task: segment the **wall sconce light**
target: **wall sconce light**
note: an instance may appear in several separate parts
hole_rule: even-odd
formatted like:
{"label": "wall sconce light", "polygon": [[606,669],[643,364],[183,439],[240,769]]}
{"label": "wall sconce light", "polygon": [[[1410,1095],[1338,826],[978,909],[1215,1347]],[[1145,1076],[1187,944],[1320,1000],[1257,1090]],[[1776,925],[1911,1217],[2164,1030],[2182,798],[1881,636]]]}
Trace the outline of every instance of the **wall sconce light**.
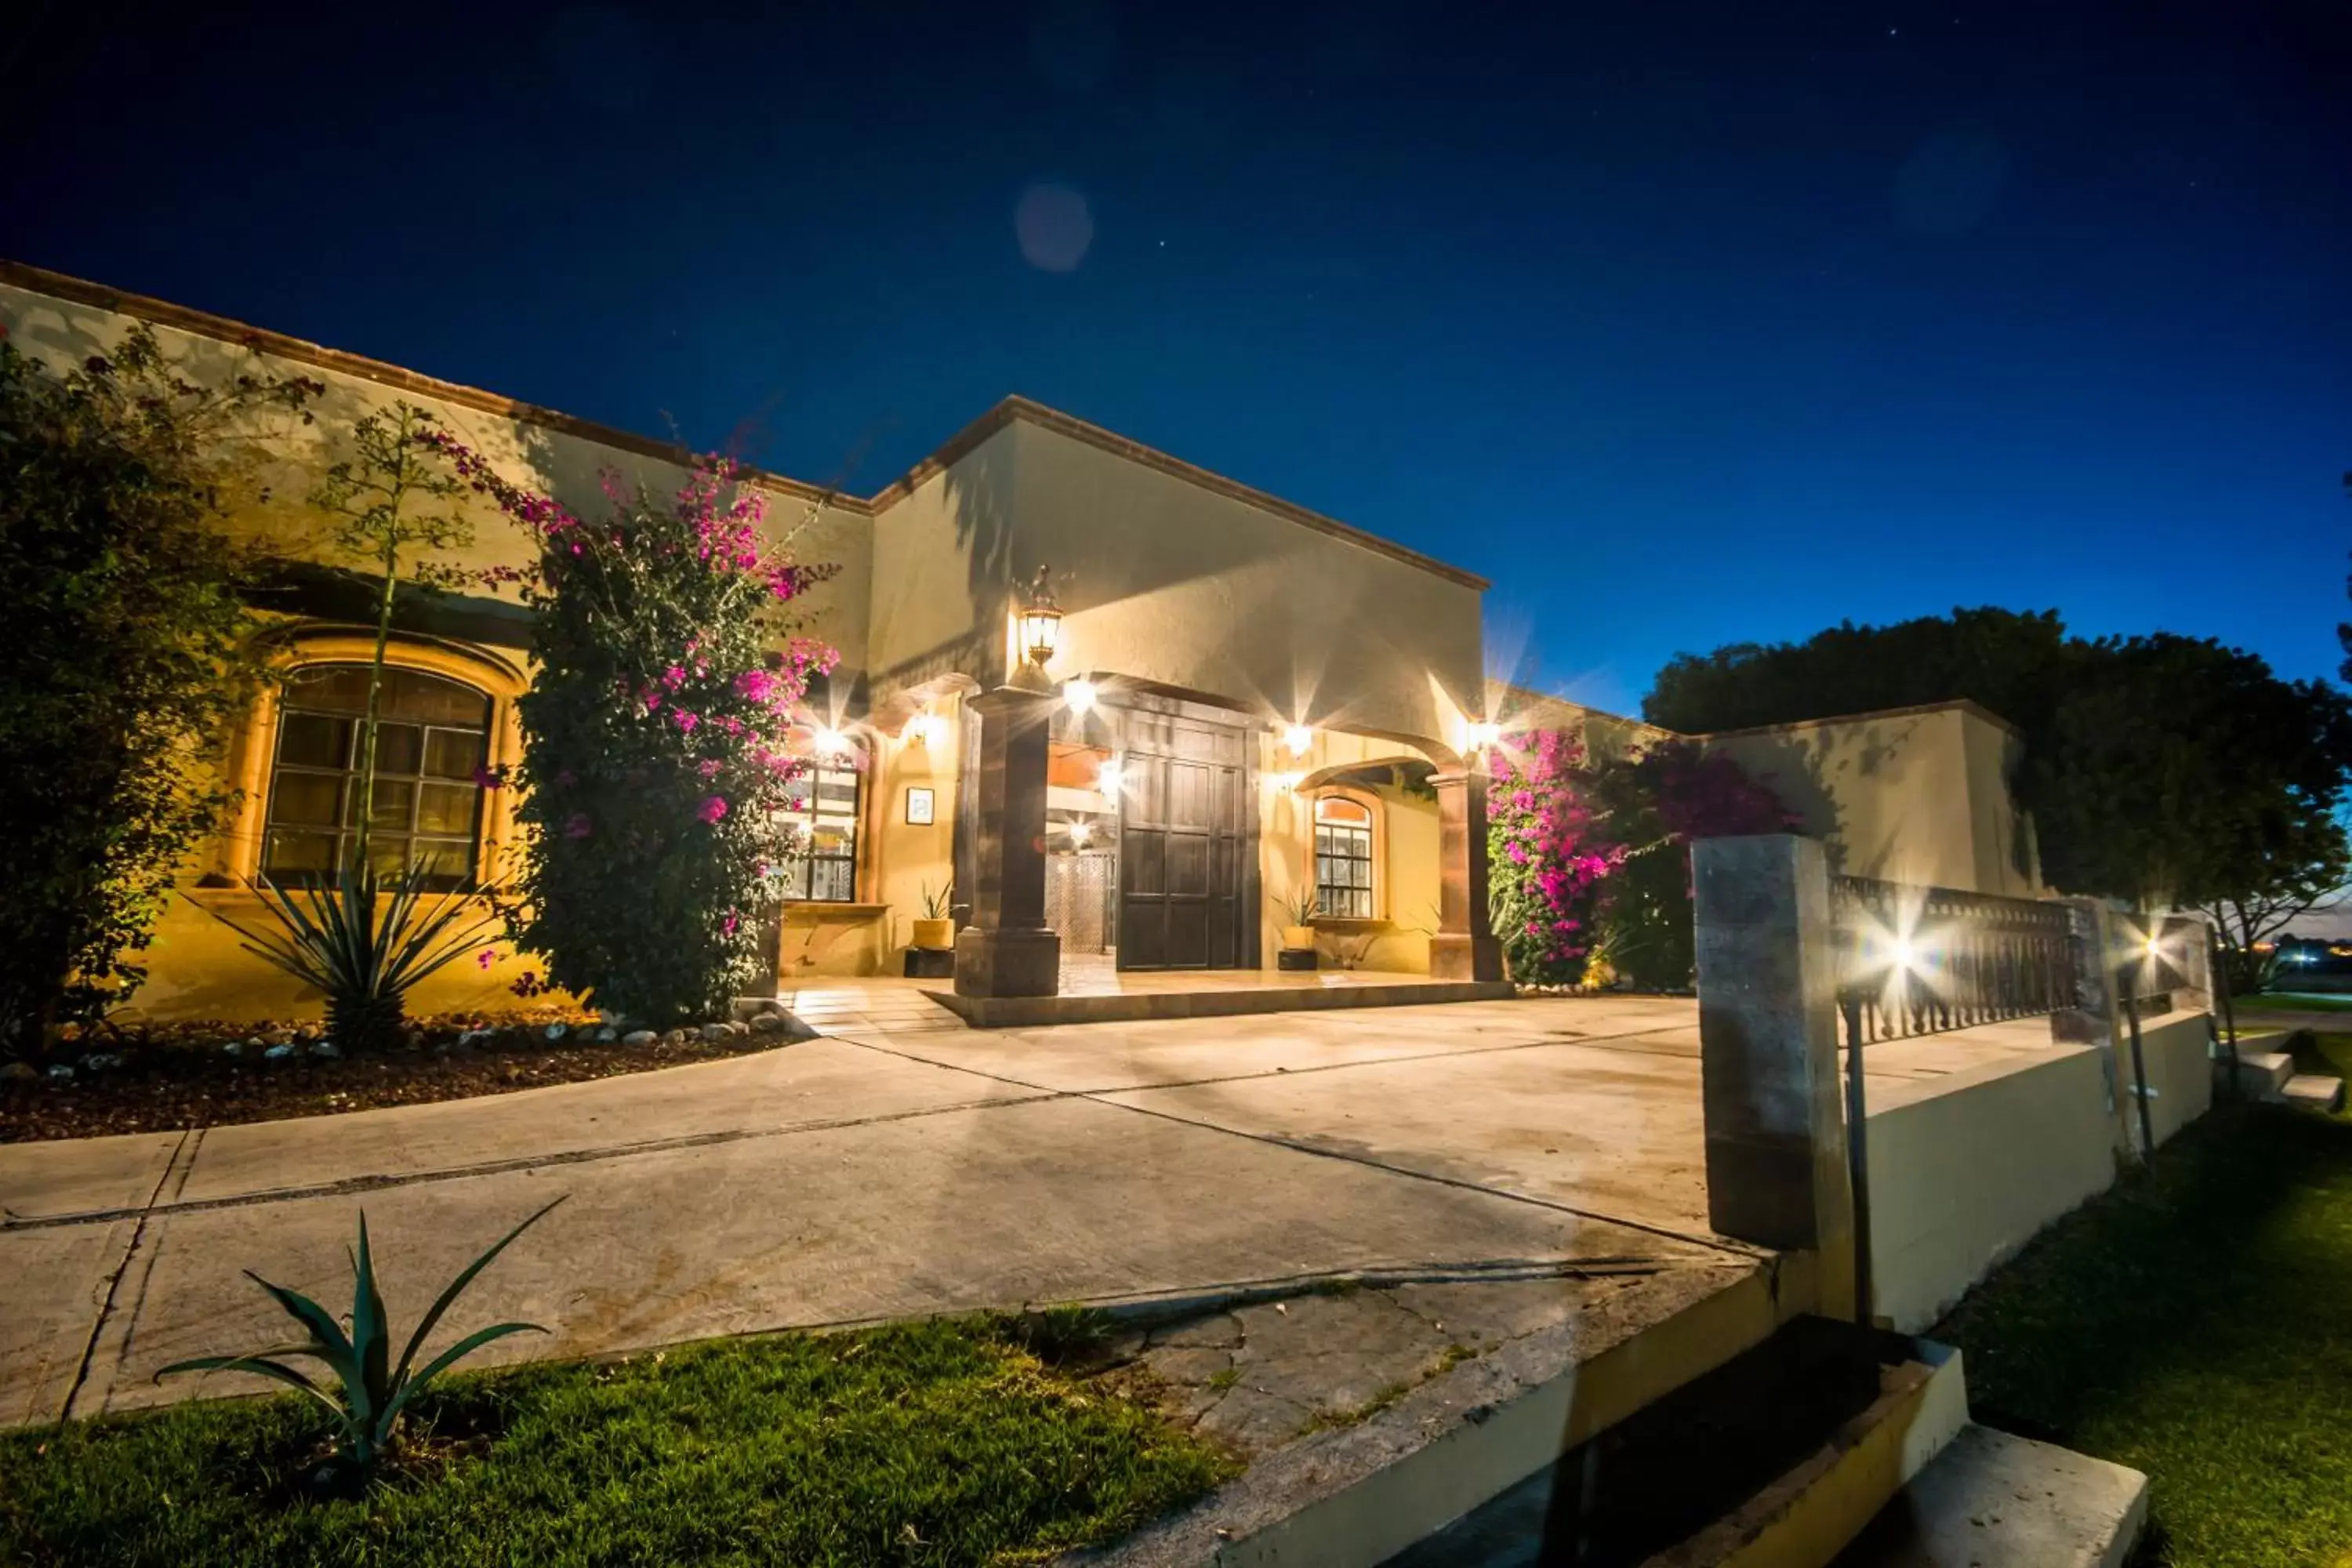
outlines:
{"label": "wall sconce light", "polygon": [[1466,744],[1471,748],[1482,750],[1495,746],[1499,741],[1500,730],[1498,725],[1491,721],[1481,721],[1466,723],[1465,732]]}
{"label": "wall sconce light", "polygon": [[821,758],[836,758],[846,754],[852,750],[849,737],[840,731],[830,727],[821,726],[813,731],[812,743],[815,754]]}
{"label": "wall sconce light", "polygon": [[941,715],[926,712],[916,716],[908,721],[906,730],[907,740],[909,744],[927,747],[937,746],[944,742],[947,731],[946,721]]}
{"label": "wall sconce light", "polygon": [[1083,847],[1090,841],[1092,831],[1091,823],[1081,820],[1072,822],[1068,825],[1067,831],[1070,843],[1076,847]]}
{"label": "wall sconce light", "polygon": [[1062,689],[1065,701],[1071,713],[1083,717],[1097,705],[1098,694],[1097,688],[1091,680],[1080,678],[1066,681]]}
{"label": "wall sconce light", "polygon": [[1026,605],[1022,612],[1020,626],[1021,646],[1026,658],[1041,669],[1052,661],[1058,646],[1058,632],[1063,615],[1050,589],[1050,567],[1041,563],[1028,590]]}
{"label": "wall sconce light", "polygon": [[1289,725],[1285,733],[1285,744],[1293,756],[1305,756],[1312,747],[1314,732],[1310,727],[1303,724]]}
{"label": "wall sconce light", "polygon": [[1097,787],[1098,792],[1107,796],[1116,797],[1123,786],[1123,766],[1120,761],[1115,758],[1101,764],[1097,772]]}

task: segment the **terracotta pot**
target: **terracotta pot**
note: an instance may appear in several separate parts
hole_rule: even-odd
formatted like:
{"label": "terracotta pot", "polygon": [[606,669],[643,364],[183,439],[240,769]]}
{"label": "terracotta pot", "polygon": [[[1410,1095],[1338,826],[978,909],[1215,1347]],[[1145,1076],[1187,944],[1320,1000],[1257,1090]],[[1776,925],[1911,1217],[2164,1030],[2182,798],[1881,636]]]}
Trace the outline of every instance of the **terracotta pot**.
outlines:
{"label": "terracotta pot", "polygon": [[912,921],[911,945],[915,948],[928,950],[951,950],[954,945],[954,923],[952,919],[917,919]]}
{"label": "terracotta pot", "polygon": [[1315,930],[1312,926],[1297,925],[1282,928],[1280,933],[1280,944],[1284,949],[1291,951],[1312,951],[1316,948]]}

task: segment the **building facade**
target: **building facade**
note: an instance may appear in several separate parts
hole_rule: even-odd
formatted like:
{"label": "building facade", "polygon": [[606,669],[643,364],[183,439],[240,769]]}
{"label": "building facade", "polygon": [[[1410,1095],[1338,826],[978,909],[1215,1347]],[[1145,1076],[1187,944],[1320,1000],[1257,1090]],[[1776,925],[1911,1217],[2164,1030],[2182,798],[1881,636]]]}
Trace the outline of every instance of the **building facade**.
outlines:
{"label": "building facade", "polygon": [[[1028,401],[1008,397],[898,480],[862,499],[757,472],[776,538],[836,571],[809,595],[806,633],[839,649],[841,665],[809,701],[803,856],[791,866],[772,922],[778,977],[898,973],[927,904],[950,903],[958,927],[958,989],[1036,994],[1066,961],[1138,970],[1269,969],[1299,903],[1308,900],[1323,963],[1467,978],[1500,977],[1485,904],[1483,779],[1464,762],[1486,715],[1479,578]],[[254,879],[324,869],[347,835],[354,730],[373,637],[370,596],[301,502],[357,418],[404,399],[427,410],[513,479],[593,511],[601,473],[673,491],[686,473],[675,447],[383,363],[35,268],[0,263],[0,321],[19,350],[58,364],[79,363],[144,320],[192,381],[257,370],[323,382],[314,424],[250,431],[268,487],[229,521],[290,565],[255,606],[255,629],[285,677],[199,765],[223,770],[240,793],[236,816],[190,867],[156,936],[139,1009],[154,1016],[283,1016],[307,1003],[206,911],[257,913]],[[509,876],[518,845],[511,798],[473,779],[521,755],[514,703],[532,679],[529,620],[509,592],[400,596],[373,829],[459,890]],[[500,948],[419,991],[417,1010],[498,1005],[528,962]],[[484,504],[451,566],[523,564],[528,543]],[[1051,658],[1033,660],[1018,629],[1040,574],[1063,613]]]}

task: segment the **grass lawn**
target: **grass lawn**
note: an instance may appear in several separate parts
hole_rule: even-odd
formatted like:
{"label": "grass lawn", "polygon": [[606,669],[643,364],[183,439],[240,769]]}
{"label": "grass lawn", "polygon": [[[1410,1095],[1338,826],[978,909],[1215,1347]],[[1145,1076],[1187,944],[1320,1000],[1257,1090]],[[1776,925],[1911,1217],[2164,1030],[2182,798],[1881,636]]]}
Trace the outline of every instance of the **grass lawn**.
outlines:
{"label": "grass lawn", "polygon": [[2159,1561],[2186,1568],[2321,1566],[2352,1563],[2352,1124],[2276,1108],[2223,1104],[2162,1151],[2154,1165],[2062,1221],[1972,1293],[1935,1333],[1963,1347],[1971,1400],[1979,1419],[2132,1466],[2150,1474]]}
{"label": "grass lawn", "polygon": [[2352,994],[2330,993],[2265,993],[2231,998],[2231,1008],[2237,1016],[2257,1017],[2265,1013],[2307,1013],[2352,1012]]}
{"label": "grass lawn", "polygon": [[1075,1544],[1114,1537],[1224,1479],[1234,1462],[1113,1388],[1040,1363],[1003,1323],[959,1319],[834,1335],[719,1342],[618,1363],[547,1363],[453,1379],[420,1403],[438,1458],[352,1501],[291,1500],[320,1427],[292,1397],[212,1402],[0,1436],[0,1563],[75,1564],[950,1564],[1032,1562]]}

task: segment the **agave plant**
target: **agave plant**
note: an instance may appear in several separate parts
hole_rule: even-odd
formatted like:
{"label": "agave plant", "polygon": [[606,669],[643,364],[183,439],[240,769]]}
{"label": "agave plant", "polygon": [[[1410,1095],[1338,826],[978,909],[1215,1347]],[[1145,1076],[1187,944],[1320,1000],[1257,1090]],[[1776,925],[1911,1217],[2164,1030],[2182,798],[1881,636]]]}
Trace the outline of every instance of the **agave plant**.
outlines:
{"label": "agave plant", "polygon": [[345,1051],[383,1047],[395,1037],[405,1018],[405,995],[413,986],[476,945],[500,922],[457,897],[429,908],[424,867],[413,864],[388,885],[376,870],[353,857],[331,881],[307,882],[289,890],[262,877],[255,881],[276,929],[253,931],[215,910],[214,913],[240,935],[247,949],[326,994],[326,1036]]}
{"label": "agave plant", "polygon": [[[194,1358],[162,1368],[155,1378],[194,1372],[239,1371],[254,1373],[295,1388],[319,1401],[331,1415],[338,1455],[364,1475],[386,1450],[404,1408],[441,1373],[466,1356],[499,1338],[520,1332],[548,1332],[541,1325],[518,1321],[500,1322],[469,1333],[419,1370],[411,1371],[417,1352],[446,1310],[481,1271],[524,1231],[565,1199],[561,1195],[521,1222],[457,1276],[440,1294],[409,1339],[396,1364],[390,1358],[391,1332],[373,1265],[366,1219],[361,1213],[354,1259],[355,1288],[348,1331],[313,1299],[245,1272],[310,1333],[307,1342],[234,1355]],[[332,1389],[287,1363],[287,1357],[309,1358],[323,1364],[335,1379]]]}

